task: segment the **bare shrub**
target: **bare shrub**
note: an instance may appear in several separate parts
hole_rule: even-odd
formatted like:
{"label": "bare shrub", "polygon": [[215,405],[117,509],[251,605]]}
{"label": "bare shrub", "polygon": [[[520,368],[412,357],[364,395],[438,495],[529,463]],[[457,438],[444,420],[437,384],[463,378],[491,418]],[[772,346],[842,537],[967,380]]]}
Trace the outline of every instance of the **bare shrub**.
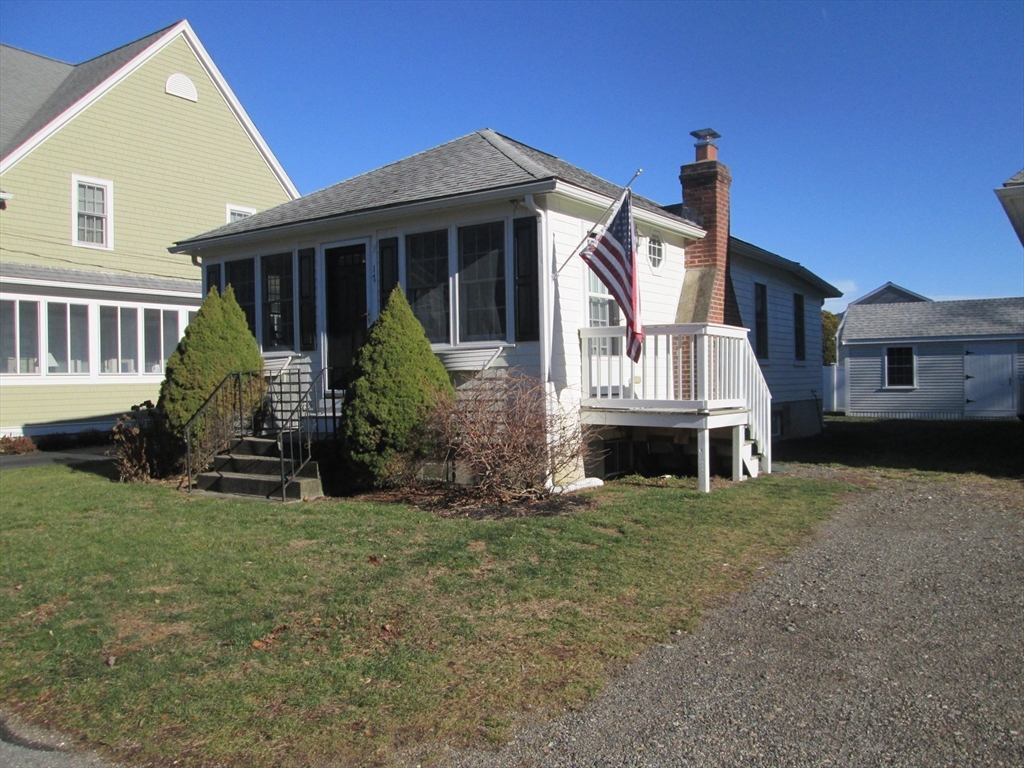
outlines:
{"label": "bare shrub", "polygon": [[0,439],[0,454],[14,454],[18,455],[35,452],[37,447],[31,438],[24,436],[2,436]]}
{"label": "bare shrub", "polygon": [[159,478],[174,470],[180,450],[174,445],[175,437],[165,427],[162,415],[149,400],[131,407],[131,414],[120,415],[112,430],[114,462],[122,482],[146,482],[152,478]]}
{"label": "bare shrub", "polygon": [[487,372],[460,387],[454,402],[445,404],[436,412],[434,422],[440,446],[455,463],[457,476],[470,482],[482,497],[501,502],[539,498],[549,494],[551,481],[573,476],[583,465],[587,444],[583,428],[576,416],[565,413],[554,396],[540,379],[513,370],[505,372]]}

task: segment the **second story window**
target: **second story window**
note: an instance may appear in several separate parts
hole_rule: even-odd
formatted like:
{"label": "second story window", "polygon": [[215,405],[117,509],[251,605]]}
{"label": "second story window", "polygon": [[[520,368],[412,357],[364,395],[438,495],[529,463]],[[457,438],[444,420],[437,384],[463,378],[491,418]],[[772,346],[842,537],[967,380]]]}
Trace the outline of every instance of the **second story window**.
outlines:
{"label": "second story window", "polygon": [[73,175],[73,205],[74,209],[73,228],[73,244],[79,246],[107,249],[113,248],[112,225],[112,209],[113,185],[111,181]]}
{"label": "second story window", "polygon": [[250,207],[237,205],[228,203],[226,206],[226,223],[231,223],[245,219],[256,213],[256,209]]}

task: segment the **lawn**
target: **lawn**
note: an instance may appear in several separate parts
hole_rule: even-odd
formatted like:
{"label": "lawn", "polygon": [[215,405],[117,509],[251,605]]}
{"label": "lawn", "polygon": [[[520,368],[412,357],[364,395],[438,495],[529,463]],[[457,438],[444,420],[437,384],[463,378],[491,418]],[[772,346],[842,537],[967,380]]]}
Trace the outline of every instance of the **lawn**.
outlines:
{"label": "lawn", "polygon": [[704,608],[739,588],[767,563],[782,556],[838,505],[848,486],[775,475],[699,494],[692,481],[618,481],[590,494],[591,504],[564,514],[503,520],[447,519],[404,506],[337,500],[288,505],[193,497],[159,485],[122,485],[88,472],[54,465],[0,473],[3,504],[0,522],[0,702],[32,721],[57,727],[127,763],[190,766],[378,765],[413,758],[428,763],[441,744],[501,743],[516,722],[549,715],[593,697],[613,673],[640,651],[695,627]]}

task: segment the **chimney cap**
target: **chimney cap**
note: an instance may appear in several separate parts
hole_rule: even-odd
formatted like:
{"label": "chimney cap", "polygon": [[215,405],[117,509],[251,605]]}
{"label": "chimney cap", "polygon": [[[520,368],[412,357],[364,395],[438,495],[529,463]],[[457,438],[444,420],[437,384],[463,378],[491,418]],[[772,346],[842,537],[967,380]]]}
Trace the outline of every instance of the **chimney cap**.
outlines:
{"label": "chimney cap", "polygon": [[691,132],[690,135],[704,143],[713,143],[713,140],[721,138],[721,135],[711,128],[707,128],[703,129],[697,130]]}

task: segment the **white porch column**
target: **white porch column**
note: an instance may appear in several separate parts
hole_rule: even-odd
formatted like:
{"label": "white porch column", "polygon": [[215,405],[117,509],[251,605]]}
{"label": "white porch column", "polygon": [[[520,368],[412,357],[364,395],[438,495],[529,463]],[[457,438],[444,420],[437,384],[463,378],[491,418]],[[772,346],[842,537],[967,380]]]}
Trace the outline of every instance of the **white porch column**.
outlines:
{"label": "white porch column", "polygon": [[733,481],[738,482],[745,479],[743,469],[743,457],[742,452],[744,444],[745,430],[745,425],[735,425],[732,430],[732,477]]}
{"label": "white porch column", "polygon": [[705,428],[697,431],[698,476],[698,489],[700,492],[709,493],[711,489],[710,484],[710,430]]}

